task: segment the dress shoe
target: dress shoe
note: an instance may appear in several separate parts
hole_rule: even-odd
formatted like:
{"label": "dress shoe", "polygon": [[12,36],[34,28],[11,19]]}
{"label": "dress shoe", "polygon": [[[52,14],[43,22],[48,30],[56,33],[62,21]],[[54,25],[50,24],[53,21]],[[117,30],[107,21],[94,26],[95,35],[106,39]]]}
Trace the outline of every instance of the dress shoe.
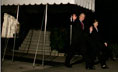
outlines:
{"label": "dress shoe", "polygon": [[87,70],[95,70],[95,67],[93,66],[91,67],[86,67]]}
{"label": "dress shoe", "polygon": [[102,65],[101,68],[104,69],[108,69],[110,68],[106,65]]}
{"label": "dress shoe", "polygon": [[72,68],[72,65],[70,64],[65,64],[66,67],[71,68]]}
{"label": "dress shoe", "polygon": [[112,61],[115,61],[114,57],[113,59],[112,57]]}

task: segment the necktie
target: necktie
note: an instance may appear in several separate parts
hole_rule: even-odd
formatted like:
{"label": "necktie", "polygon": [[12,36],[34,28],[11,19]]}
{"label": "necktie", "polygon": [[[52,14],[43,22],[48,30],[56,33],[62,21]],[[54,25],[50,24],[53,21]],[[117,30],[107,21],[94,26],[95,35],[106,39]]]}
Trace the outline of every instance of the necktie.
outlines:
{"label": "necktie", "polygon": [[81,22],[81,26],[82,30],[84,30],[84,26],[83,22]]}

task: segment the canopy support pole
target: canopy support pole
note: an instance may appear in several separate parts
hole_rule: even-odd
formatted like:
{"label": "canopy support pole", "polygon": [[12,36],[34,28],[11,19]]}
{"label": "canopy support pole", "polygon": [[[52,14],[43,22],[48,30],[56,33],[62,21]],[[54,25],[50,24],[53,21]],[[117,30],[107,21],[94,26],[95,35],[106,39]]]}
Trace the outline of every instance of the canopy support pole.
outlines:
{"label": "canopy support pole", "polygon": [[[2,61],[3,62],[4,61],[4,57],[5,57],[8,44],[9,38],[6,38],[5,42],[6,40],[5,44],[6,43],[3,54]],[[6,36],[4,37],[7,37],[8,33],[7,35],[8,30],[7,28],[6,30]],[[7,27],[8,28],[8,24]]]}
{"label": "canopy support pole", "polygon": [[6,54],[6,50],[8,45],[9,38],[8,40],[7,38],[5,43],[6,43],[4,50],[4,51],[2,59],[2,63],[4,60],[4,58]]}
{"label": "canopy support pole", "polygon": [[45,24],[44,33],[44,37],[43,50],[43,55],[42,62],[42,66],[44,66],[45,54],[45,45],[46,37],[46,33],[47,21],[47,16],[48,4],[46,4],[46,8],[45,15]]}
{"label": "canopy support pole", "polygon": [[[47,5],[46,5],[46,9],[45,9],[45,30],[44,29],[43,58],[42,58],[42,66],[44,66],[44,51],[45,50],[44,47],[45,47],[45,34],[46,34],[46,25],[47,25]],[[36,48],[35,57],[34,56],[33,67],[35,67],[36,57],[37,57],[38,49],[39,48],[40,36],[42,34],[40,30],[40,33],[39,33],[39,38],[38,38],[37,48]],[[41,30],[42,30],[42,26],[41,26]],[[43,22],[43,21],[42,21]],[[42,23],[43,24],[43,23]]]}
{"label": "canopy support pole", "polygon": [[33,67],[35,67],[35,63],[38,51],[40,39],[41,31],[39,33],[38,41],[36,49],[35,55],[33,63]]}
{"label": "canopy support pole", "polygon": [[[15,33],[14,40],[13,48],[12,59],[12,63],[14,60],[14,52],[16,44],[16,35]],[[19,4],[17,8],[17,13],[16,18],[18,21],[19,11]]]}

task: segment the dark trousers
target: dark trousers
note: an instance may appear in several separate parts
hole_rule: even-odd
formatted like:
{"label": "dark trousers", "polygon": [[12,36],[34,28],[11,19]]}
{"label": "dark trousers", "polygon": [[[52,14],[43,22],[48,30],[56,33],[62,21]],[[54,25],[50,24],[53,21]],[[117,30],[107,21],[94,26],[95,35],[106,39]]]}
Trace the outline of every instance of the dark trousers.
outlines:
{"label": "dark trousers", "polygon": [[73,51],[69,51],[71,50],[70,48],[66,55],[65,64],[70,65],[70,62],[72,58],[75,54],[76,53],[72,50]]}
{"label": "dark trousers", "polygon": [[106,61],[108,58],[107,52],[108,54],[107,50],[108,52],[107,47],[105,47],[104,43],[101,42],[96,40],[90,40],[89,44],[90,44],[89,48],[90,50],[88,52],[88,56],[91,60],[87,62],[90,63],[93,65],[95,64],[93,64],[96,58],[97,56],[98,58],[98,59],[101,64],[102,65],[106,65]]}
{"label": "dark trousers", "polygon": [[87,47],[88,45],[87,49],[86,54],[85,58],[86,56],[85,60],[86,68],[89,67],[93,67],[94,65],[95,55],[93,54],[94,52],[92,48],[90,46],[88,42]]}
{"label": "dark trousers", "polygon": [[76,42],[76,40],[74,41],[72,41],[72,43],[69,49],[68,50],[65,61],[65,64],[69,65],[71,60],[72,59],[74,55],[79,54],[77,55],[82,55],[83,57],[83,59],[85,59],[86,53],[86,44],[85,40],[80,40]]}

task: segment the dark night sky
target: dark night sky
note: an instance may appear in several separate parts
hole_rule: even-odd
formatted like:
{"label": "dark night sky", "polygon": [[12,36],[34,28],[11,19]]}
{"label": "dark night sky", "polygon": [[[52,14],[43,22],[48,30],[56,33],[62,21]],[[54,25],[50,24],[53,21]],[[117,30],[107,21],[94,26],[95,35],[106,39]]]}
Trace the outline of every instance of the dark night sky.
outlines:
{"label": "dark night sky", "polygon": [[105,35],[104,36],[110,41],[117,42],[118,44],[118,29],[117,26],[118,28],[117,18],[118,14],[116,13],[118,13],[116,9],[117,9],[115,3],[115,1],[111,0],[96,0],[96,16],[100,22],[100,24],[101,24],[103,28],[102,28]]}

